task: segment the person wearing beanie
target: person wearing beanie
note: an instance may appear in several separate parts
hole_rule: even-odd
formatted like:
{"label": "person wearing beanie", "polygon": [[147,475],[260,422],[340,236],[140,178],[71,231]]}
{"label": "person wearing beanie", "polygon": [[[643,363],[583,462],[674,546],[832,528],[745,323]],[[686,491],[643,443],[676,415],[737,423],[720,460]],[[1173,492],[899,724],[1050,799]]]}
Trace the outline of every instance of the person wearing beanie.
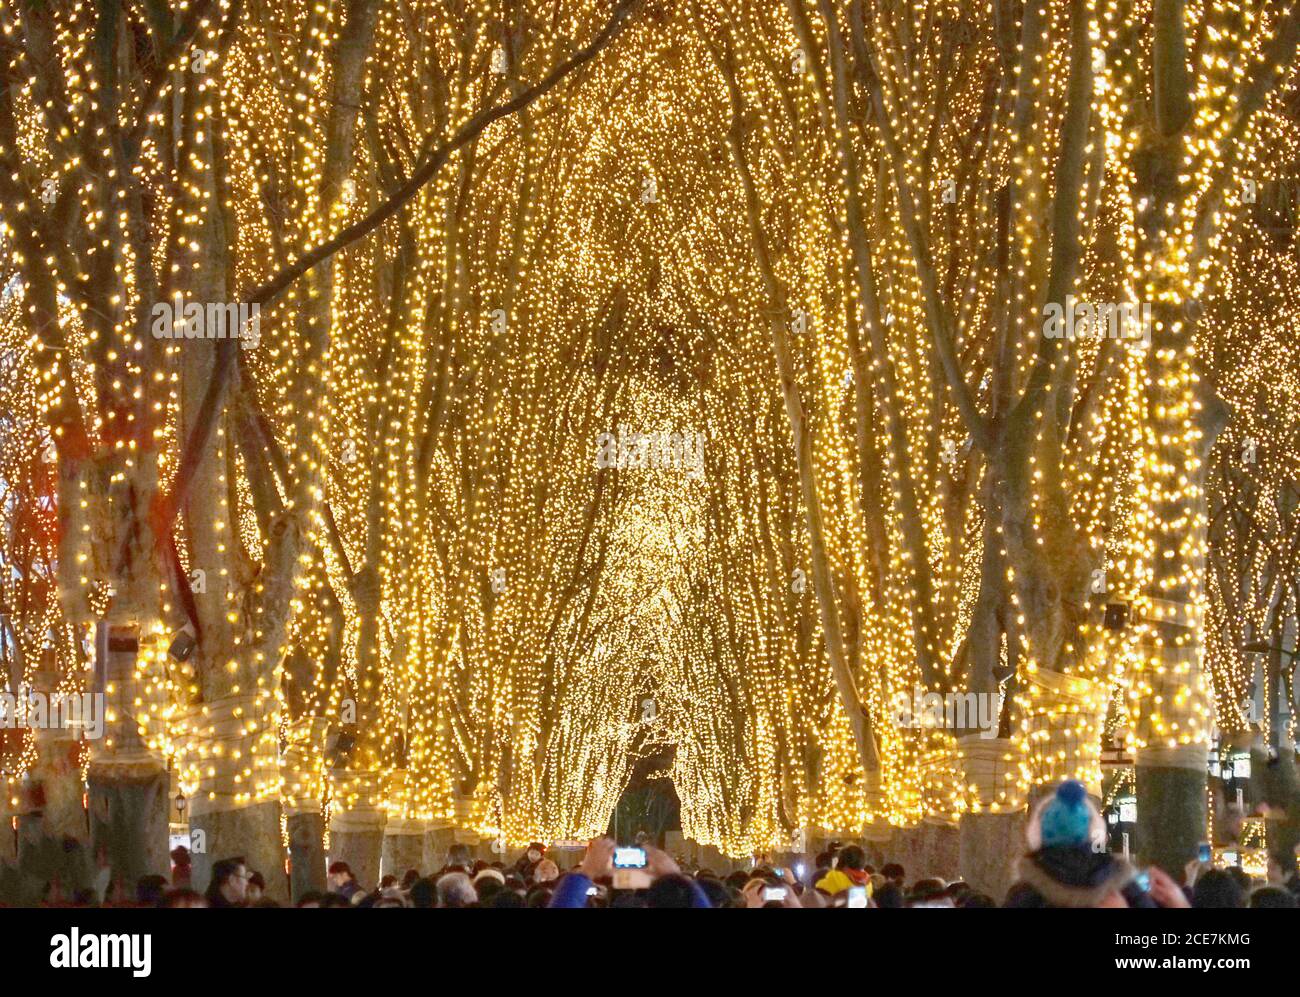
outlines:
{"label": "person wearing beanie", "polygon": [[531,883],[534,879],[534,874],[537,866],[543,858],[546,850],[545,845],[539,842],[531,842],[525,853],[514,865],[514,871],[527,882]]}
{"label": "person wearing beanie", "polygon": [[1026,828],[1026,837],[1029,850],[1017,866],[1018,880],[1008,893],[1005,907],[1052,908],[1093,908],[1101,906],[1158,906],[1134,881],[1135,871],[1129,863],[1105,850],[1105,824],[1082,783],[1068,779],[1035,807]]}

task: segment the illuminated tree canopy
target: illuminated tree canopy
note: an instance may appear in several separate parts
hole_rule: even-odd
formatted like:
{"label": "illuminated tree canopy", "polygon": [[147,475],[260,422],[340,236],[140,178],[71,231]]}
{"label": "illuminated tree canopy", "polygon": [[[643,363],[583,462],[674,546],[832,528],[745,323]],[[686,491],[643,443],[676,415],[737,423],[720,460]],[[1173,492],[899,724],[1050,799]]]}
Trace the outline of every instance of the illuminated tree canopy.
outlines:
{"label": "illuminated tree canopy", "polygon": [[[33,776],[48,782],[46,825],[84,835],[83,781],[94,834],[184,796],[190,825],[277,864],[297,847],[361,857],[447,829],[518,843],[601,834],[639,758],[660,757],[681,801],[683,835],[734,856],[792,848],[801,832],[853,835],[1021,809],[1040,786],[1075,776],[1101,794],[1103,746],[1118,736],[1151,800],[1144,822],[1165,819],[1169,836],[1143,844],[1158,861],[1206,835],[1206,752],[1232,740],[1293,759],[1292,661],[1300,596],[1300,352],[1295,349],[1299,11],[1281,0],[467,0],[0,0],[0,369],[4,688],[103,692],[110,707],[103,738],[7,728],[0,756],[13,814]],[[991,726],[900,723],[918,691],[992,697]],[[138,842],[113,853],[125,868],[153,862]],[[1300,839],[1300,804],[1276,834]]]}

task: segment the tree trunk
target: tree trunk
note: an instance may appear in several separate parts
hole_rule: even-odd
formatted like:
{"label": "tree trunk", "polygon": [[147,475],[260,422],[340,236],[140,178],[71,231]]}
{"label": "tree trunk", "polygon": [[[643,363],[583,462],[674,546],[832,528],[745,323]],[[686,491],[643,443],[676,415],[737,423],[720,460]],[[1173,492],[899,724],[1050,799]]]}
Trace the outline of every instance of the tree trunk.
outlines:
{"label": "tree trunk", "polygon": [[346,862],[362,888],[368,891],[376,887],[379,880],[387,815],[381,804],[382,773],[370,771],[335,770],[333,774],[333,797],[337,804],[330,821],[328,862]]}
{"label": "tree trunk", "polygon": [[323,815],[317,811],[290,814],[286,820],[289,843],[289,859],[290,863],[289,886],[291,900],[296,903],[305,893],[326,890],[326,858],[323,844],[325,828]]}
{"label": "tree trunk", "polygon": [[136,729],[134,700],[140,683],[134,677],[140,629],[135,624],[100,622],[97,632],[96,692],[106,692],[106,709],[114,718],[105,722],[104,738],[93,743],[88,777],[91,842],[95,852],[105,851],[113,876],[131,888],[141,875],[169,873],[168,832],[170,780],[162,759],[147,748]]}

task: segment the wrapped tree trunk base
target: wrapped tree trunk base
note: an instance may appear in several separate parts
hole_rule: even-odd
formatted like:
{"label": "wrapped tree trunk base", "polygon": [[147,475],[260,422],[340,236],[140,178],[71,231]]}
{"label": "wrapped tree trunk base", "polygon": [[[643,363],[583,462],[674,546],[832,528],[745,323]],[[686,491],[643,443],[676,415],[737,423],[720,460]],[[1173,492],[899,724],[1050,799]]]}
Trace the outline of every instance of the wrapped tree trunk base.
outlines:
{"label": "wrapped tree trunk base", "polygon": [[384,836],[382,826],[377,825],[372,828],[339,829],[331,823],[328,863],[346,862],[352,871],[361,887],[368,892],[374,889],[379,882]]}
{"label": "wrapped tree trunk base", "polygon": [[196,889],[207,889],[213,864],[220,859],[242,856],[250,873],[254,871],[261,873],[266,883],[266,896],[281,902],[288,900],[289,889],[286,881],[280,823],[280,806],[278,800],[269,800],[241,807],[193,814],[190,820],[193,880]]}
{"label": "wrapped tree trunk base", "polygon": [[447,864],[450,848],[455,842],[455,829],[449,826],[427,828],[423,836],[421,856],[418,866],[424,875],[435,873]]}
{"label": "wrapped tree trunk base", "polygon": [[63,729],[39,729],[35,730],[36,761],[32,770],[29,796],[34,797],[31,801],[40,811],[44,832],[57,839],[72,838],[85,842],[90,838],[84,807],[78,741],[71,731]]}
{"label": "wrapped tree trunk base", "polygon": [[1023,795],[1019,785],[1018,753],[1013,740],[1003,738],[986,738],[977,734],[958,738],[955,743],[965,794],[966,811],[959,818],[959,867],[962,879],[974,889],[1001,901],[1016,878],[1016,864],[1026,849],[1023,833],[1026,816]]}
{"label": "wrapped tree trunk base", "polygon": [[400,879],[410,868],[424,872],[425,821],[389,818],[384,830],[382,846],[382,875],[395,875]]}
{"label": "wrapped tree trunk base", "polygon": [[895,828],[888,843],[868,843],[869,861],[879,869],[883,864],[896,863],[903,866],[908,885],[921,878],[934,877],[950,880],[959,877],[959,862],[960,845],[958,829],[954,824],[925,821],[913,828]]}
{"label": "wrapped tree trunk base", "polygon": [[170,870],[168,832],[170,779],[160,762],[152,758],[143,758],[136,762],[122,761],[92,763],[88,777],[88,789],[92,854],[105,850],[114,879],[120,879],[130,890],[141,876],[153,874],[168,876]]}
{"label": "wrapped tree trunk base", "polygon": [[47,888],[57,883],[63,897],[66,901],[79,890],[108,886],[97,881],[97,868],[88,844],[78,839],[68,839],[47,833],[42,815],[37,812],[17,817],[16,866],[11,868],[0,867],[0,903],[17,906],[35,906],[45,901]]}
{"label": "wrapped tree trunk base", "polygon": [[281,799],[289,850],[289,890],[292,901],[297,902],[305,893],[326,891],[327,886],[324,842],[325,822],[321,807],[324,789],[320,771],[320,759],[328,726],[326,718],[306,715],[288,725],[285,748],[280,755]]}
{"label": "wrapped tree trunk base", "polygon": [[1137,752],[1135,769],[1137,806],[1136,845],[1137,862],[1141,865],[1157,865],[1177,880],[1181,880],[1187,863],[1196,857],[1197,846],[1207,835],[1207,751],[1204,745],[1189,745],[1172,748],[1147,747]]}
{"label": "wrapped tree trunk base", "polygon": [[347,862],[359,885],[366,891],[372,891],[379,882],[384,842],[384,829],[387,822],[387,813],[381,801],[385,777],[376,772],[337,769],[333,771],[334,799],[338,801],[337,809],[332,813],[329,830],[328,863]]}
{"label": "wrapped tree trunk base", "polygon": [[1150,663],[1141,677],[1148,692],[1139,700],[1133,721],[1139,747],[1135,753],[1137,819],[1135,849],[1138,864],[1159,866],[1178,881],[1183,877],[1185,865],[1196,857],[1198,843],[1209,837],[1207,796],[1208,748],[1207,718],[1211,715],[1208,676],[1204,673],[1200,637],[1202,624],[1197,604],[1191,600],[1151,598],[1144,614],[1145,629],[1138,644],[1143,660]]}
{"label": "wrapped tree trunk base", "polygon": [[1265,803],[1270,807],[1271,818],[1268,823],[1267,845],[1270,856],[1285,860],[1300,843],[1300,776],[1297,772],[1294,751],[1283,745],[1265,748],[1261,742],[1252,748],[1252,773],[1256,776],[1252,781],[1252,804]]}
{"label": "wrapped tree trunk base", "polygon": [[92,755],[86,779],[92,856],[104,852],[110,865],[112,879],[122,882],[132,894],[139,877],[170,874],[168,838],[171,778],[162,758],[146,745],[136,722],[136,700],[148,695],[135,671],[141,641],[137,624],[100,622],[96,632],[96,667],[102,678],[97,679],[96,692],[103,692],[106,723],[101,737],[90,741]]}
{"label": "wrapped tree trunk base", "polygon": [[325,854],[323,841],[325,828],[323,815],[318,811],[289,814],[286,819],[290,864],[289,887],[291,900],[296,903],[307,892],[322,892],[327,888]]}
{"label": "wrapped tree trunk base", "polygon": [[176,741],[181,759],[180,780],[189,794],[193,885],[204,890],[209,884],[213,864],[218,860],[242,856],[249,872],[258,871],[265,879],[267,896],[281,902],[288,900],[289,891],[285,871],[285,852],[282,840],[278,738],[269,714],[270,704],[264,694],[231,695],[194,704],[176,718]]}
{"label": "wrapped tree trunk base", "polygon": [[58,840],[73,838],[84,843],[89,841],[88,823],[83,802],[84,787],[81,766],[81,737],[94,738],[105,733],[103,729],[95,731],[93,721],[97,712],[102,724],[105,718],[86,697],[76,694],[64,699],[59,690],[59,673],[52,656],[44,653],[33,678],[33,691],[43,695],[48,706],[46,723],[35,725],[33,732],[36,761],[31,770],[26,802],[41,813],[43,832]]}
{"label": "wrapped tree trunk base", "polygon": [[1001,903],[1016,878],[1016,864],[1025,852],[1024,826],[1027,818],[1024,811],[1001,813],[964,813],[959,820],[959,867],[962,879],[978,892],[984,893]]}

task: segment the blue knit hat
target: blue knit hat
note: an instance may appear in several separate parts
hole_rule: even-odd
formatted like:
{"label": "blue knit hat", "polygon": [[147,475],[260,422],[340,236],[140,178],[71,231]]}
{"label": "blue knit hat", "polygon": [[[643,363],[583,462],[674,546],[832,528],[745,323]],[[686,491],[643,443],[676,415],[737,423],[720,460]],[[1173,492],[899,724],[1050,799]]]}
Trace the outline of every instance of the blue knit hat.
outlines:
{"label": "blue knit hat", "polygon": [[1090,843],[1093,811],[1089,804],[1085,787],[1077,780],[1067,780],[1059,785],[1054,795],[1041,811],[1040,816],[1041,845],[1045,847],[1056,846],[1082,846]]}

